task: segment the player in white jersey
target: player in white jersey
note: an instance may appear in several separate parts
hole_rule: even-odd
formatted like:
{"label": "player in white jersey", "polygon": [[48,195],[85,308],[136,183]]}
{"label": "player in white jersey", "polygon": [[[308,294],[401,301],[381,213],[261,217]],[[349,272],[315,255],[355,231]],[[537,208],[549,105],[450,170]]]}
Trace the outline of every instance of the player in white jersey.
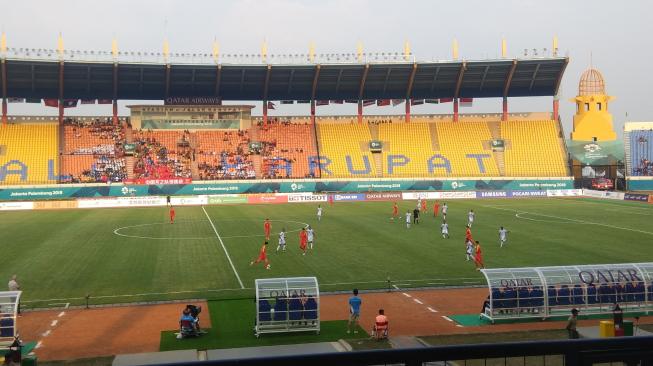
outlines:
{"label": "player in white jersey", "polygon": [[279,234],[279,242],[278,246],[276,250],[278,252],[280,249],[285,252],[286,250],[286,235],[285,228],[283,228]]}
{"label": "player in white jersey", "polygon": [[499,235],[500,247],[503,247],[504,245],[507,241],[507,233],[509,233],[509,231],[502,226],[501,226],[499,230]]}
{"label": "player in white jersey", "polygon": [[421,206],[422,199],[420,198],[418,198],[416,206],[417,210],[420,210]]}
{"label": "player in white jersey", "polygon": [[308,225],[306,230],[309,249],[313,250],[314,236],[314,231],[310,225]]}
{"label": "player in white jersey", "polygon": [[322,205],[318,205],[317,212],[317,216],[318,222],[321,221],[322,214],[322,210],[323,210],[321,206]]}
{"label": "player in white jersey", "polygon": [[470,240],[469,239],[466,243],[466,260],[469,262],[473,255],[474,246],[473,242]]}
{"label": "player in white jersey", "polygon": [[447,211],[448,211],[448,207],[446,203],[447,202],[443,203],[442,209],[443,219],[446,219]]}
{"label": "player in white jersey", "polygon": [[406,221],[406,227],[409,228],[410,228],[411,220],[411,215],[410,211],[407,211],[405,215]]}
{"label": "player in white jersey", "polygon": [[441,225],[441,233],[443,238],[449,238],[448,225],[446,221],[442,221],[444,222]]}
{"label": "player in white jersey", "polygon": [[473,223],[475,218],[475,214],[473,210],[470,210],[468,213],[468,226],[471,227]]}

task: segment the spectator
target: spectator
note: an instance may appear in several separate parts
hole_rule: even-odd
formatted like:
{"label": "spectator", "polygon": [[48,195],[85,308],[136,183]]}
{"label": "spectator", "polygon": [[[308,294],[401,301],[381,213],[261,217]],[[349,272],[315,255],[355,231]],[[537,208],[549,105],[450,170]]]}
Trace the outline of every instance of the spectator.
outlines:
{"label": "spectator", "polygon": [[355,334],[358,333],[357,327],[359,322],[360,314],[360,309],[362,302],[358,294],[358,289],[353,289],[353,295],[349,299],[349,309],[350,313],[347,334],[351,333],[352,329]]}
{"label": "spectator", "polygon": [[566,330],[568,331],[569,339],[577,339],[579,338],[579,334],[577,330],[577,322],[578,310],[574,308],[574,309],[571,310],[571,315],[568,320],[568,322],[566,326]]}
{"label": "spectator", "polygon": [[[11,291],[21,291],[19,290],[21,289],[19,284],[17,281],[17,276],[15,273],[11,278],[8,283],[8,290]],[[17,314],[21,315],[20,314],[20,301],[17,305]]]}
{"label": "spectator", "polygon": [[373,329],[373,335],[376,340],[384,339],[388,337],[388,318],[384,313],[384,309],[379,309],[378,314],[375,319],[375,323]]}

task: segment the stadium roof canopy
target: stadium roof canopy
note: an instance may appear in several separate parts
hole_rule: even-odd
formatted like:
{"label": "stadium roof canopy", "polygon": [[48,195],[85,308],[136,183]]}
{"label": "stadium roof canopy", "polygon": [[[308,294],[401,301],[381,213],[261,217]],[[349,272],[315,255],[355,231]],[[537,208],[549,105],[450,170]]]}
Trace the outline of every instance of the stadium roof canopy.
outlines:
{"label": "stadium roof canopy", "polygon": [[[554,96],[557,92],[569,58],[553,57],[548,58],[431,62],[358,63],[279,65],[220,64],[216,65],[126,63],[63,61],[63,75],[60,75],[60,62],[22,59],[6,59],[6,97],[27,98],[101,99],[159,100],[169,97],[200,97],[215,96],[225,100],[326,100],[430,98],[444,98],[463,97],[468,98]],[[60,76],[64,82],[60,85]]]}

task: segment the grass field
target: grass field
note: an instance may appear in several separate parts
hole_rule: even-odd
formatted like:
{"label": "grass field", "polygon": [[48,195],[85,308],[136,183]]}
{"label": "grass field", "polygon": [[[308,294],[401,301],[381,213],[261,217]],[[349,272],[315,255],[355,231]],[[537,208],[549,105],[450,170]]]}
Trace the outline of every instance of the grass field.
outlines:
{"label": "grass field", "polygon": [[[488,268],[653,261],[651,220],[653,216],[653,206],[620,201],[577,199],[460,200],[448,202],[451,239],[442,239],[439,233],[440,218],[425,215],[420,224],[407,229],[403,220],[390,221],[391,202],[337,203],[333,206],[325,205],[323,221],[316,221],[316,204],[250,205],[233,205],[198,207],[177,207],[177,220],[173,226],[167,223],[167,208],[143,208],[8,212],[0,213],[4,262],[0,269],[0,279],[17,274],[24,293],[24,305],[45,306],[58,303],[82,304],[89,293],[92,303],[111,303],[189,298],[227,298],[252,297],[255,278],[316,275],[323,291],[375,288],[386,288],[389,280],[401,287],[483,284],[483,278],[465,258],[463,239],[468,209],[477,212],[472,234],[483,246],[485,261]],[[273,236],[269,249],[272,268],[266,271],[262,265],[250,267],[249,262],[256,256],[263,241],[263,220],[270,217],[275,234],[284,226],[289,232],[287,253],[275,253],[277,238]],[[312,224],[316,233],[315,249],[306,256],[299,255],[297,231],[305,224]],[[510,230],[508,246],[499,249],[497,231],[501,224]],[[414,208],[415,202],[400,202],[400,213]]]}

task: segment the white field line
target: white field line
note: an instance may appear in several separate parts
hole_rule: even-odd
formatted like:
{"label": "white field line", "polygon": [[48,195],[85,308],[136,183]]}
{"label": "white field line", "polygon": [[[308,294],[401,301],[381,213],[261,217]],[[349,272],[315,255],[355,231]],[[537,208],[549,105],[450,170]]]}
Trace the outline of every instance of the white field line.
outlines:
{"label": "white field line", "polygon": [[61,317],[65,315],[65,311],[64,313],[63,311],[59,313],[58,316],[59,317]]}
{"label": "white field line", "polygon": [[[253,289],[246,287],[244,288],[207,289],[197,290],[174,291],[164,292],[138,293],[132,294],[107,295],[91,296],[91,299],[106,299],[128,297],[151,296],[159,296],[183,294],[194,294],[206,292],[221,292],[247,290]],[[23,303],[35,303],[48,302],[49,306],[58,305],[70,304],[68,303],[49,303],[55,301],[61,301],[84,300],[86,297],[72,297],[69,298],[40,299],[21,301]],[[322,286],[336,286],[343,285],[366,284],[387,283],[387,280],[379,280],[376,281],[341,282],[320,284]],[[445,279],[407,279],[402,282],[423,282],[432,285],[442,285],[446,282],[428,282],[426,281],[441,280]],[[474,279],[472,278],[451,278],[450,281],[456,281],[464,279]],[[472,282],[466,281],[467,284],[477,284],[481,282],[480,278],[478,281]],[[397,290],[400,288],[393,284],[392,287]]]}
{"label": "white field line", "polygon": [[42,341],[40,341],[36,344],[35,349],[36,349],[40,348],[42,345]]}
{"label": "white field line", "polygon": [[51,331],[49,328],[48,330],[43,333],[42,332],[42,337],[46,337],[50,335]]}
{"label": "white field line", "polygon": [[202,210],[203,210],[212,228],[220,242],[221,245],[224,251],[231,266],[241,288],[242,289],[246,288],[245,287],[238,273],[228,252],[213,222],[204,207],[205,206],[202,206]]}
{"label": "white field line", "polygon": [[539,216],[575,222],[581,224],[595,225],[600,226],[623,230],[641,233],[649,235],[653,235],[653,232],[649,232],[647,231],[630,228],[622,227],[614,225],[583,220],[581,220],[552,215],[548,215],[544,214],[530,212],[519,210],[504,208],[493,206],[484,205],[483,207],[491,208],[499,210],[509,211],[519,213],[523,213],[531,215]]}
{"label": "white field line", "polygon": [[413,298],[414,302],[419,303],[417,304],[423,305],[423,302],[415,298],[414,299]]}
{"label": "white field line", "polygon": [[58,324],[58,320],[53,320],[50,325],[50,327],[54,327]]}
{"label": "white field line", "polygon": [[403,295],[406,297],[411,298],[413,297],[409,294],[404,292],[402,292],[402,296]]}
{"label": "white field line", "polygon": [[436,313],[439,312],[435,309],[431,307],[427,307],[427,309],[431,312]]}
{"label": "white field line", "polygon": [[446,316],[443,316],[441,317],[450,322],[452,322],[454,321],[450,318]]}

